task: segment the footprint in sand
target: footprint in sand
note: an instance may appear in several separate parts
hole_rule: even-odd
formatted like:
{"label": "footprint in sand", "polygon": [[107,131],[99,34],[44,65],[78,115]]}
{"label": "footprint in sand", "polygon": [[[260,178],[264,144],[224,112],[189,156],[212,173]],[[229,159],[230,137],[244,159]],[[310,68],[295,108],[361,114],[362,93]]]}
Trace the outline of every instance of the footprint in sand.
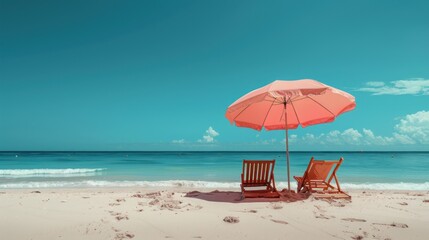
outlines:
{"label": "footprint in sand", "polygon": [[163,210],[165,209],[168,210],[180,209],[183,208],[179,205],[183,203],[181,201],[173,200],[168,200],[170,201],[166,201],[160,205],[160,209]]}
{"label": "footprint in sand", "polygon": [[155,198],[161,196],[161,192],[157,191],[159,192],[154,192],[148,193],[144,195],[144,198]]}
{"label": "footprint in sand", "polygon": [[153,200],[148,203],[148,204],[152,206],[157,205],[160,203],[160,200],[156,199]]}
{"label": "footprint in sand", "polygon": [[129,217],[127,215],[117,212],[109,211],[110,214],[115,217],[115,219],[119,221],[124,220],[129,220]]}
{"label": "footprint in sand", "polygon": [[329,219],[334,218],[336,217],[331,215],[326,215],[326,210],[324,210],[321,206],[317,205],[314,205],[314,207],[320,212],[313,211],[313,213],[315,216],[315,218],[325,219]]}
{"label": "footprint in sand", "polygon": [[346,200],[340,201],[342,200],[335,201],[337,200],[330,200],[332,201],[328,201],[331,206],[340,207],[345,207],[347,203],[350,203],[350,201]]}
{"label": "footprint in sand", "polygon": [[356,222],[366,222],[366,220],[364,219],[350,218],[343,218],[341,219],[345,221]]}
{"label": "footprint in sand", "polygon": [[123,233],[117,233],[115,237],[115,240],[119,240],[128,239],[134,238],[135,235],[131,233],[127,232]]}
{"label": "footprint in sand", "polygon": [[238,217],[228,216],[226,216],[223,220],[224,222],[231,223],[238,223],[240,221]]}
{"label": "footprint in sand", "polygon": [[317,205],[314,205],[315,208],[321,212],[325,213],[327,211],[325,210],[321,207],[322,206]]}
{"label": "footprint in sand", "polygon": [[133,195],[130,197],[139,198],[144,198],[144,195],[142,194],[137,193]]}

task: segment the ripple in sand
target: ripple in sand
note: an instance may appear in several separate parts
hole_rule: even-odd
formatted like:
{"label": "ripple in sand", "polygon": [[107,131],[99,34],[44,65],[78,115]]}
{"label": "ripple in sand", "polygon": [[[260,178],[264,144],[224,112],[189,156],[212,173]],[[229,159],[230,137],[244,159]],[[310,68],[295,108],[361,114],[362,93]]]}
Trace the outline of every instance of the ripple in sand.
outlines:
{"label": "ripple in sand", "polygon": [[276,223],[283,224],[288,224],[288,222],[280,220],[271,219],[271,221]]}
{"label": "ripple in sand", "polygon": [[408,228],[408,225],[403,223],[396,223],[394,222],[390,224],[377,223],[373,223],[373,225],[379,225],[388,226],[400,228]]}
{"label": "ripple in sand", "polygon": [[366,220],[364,219],[350,218],[343,218],[341,219],[345,221],[356,222],[366,222]]}
{"label": "ripple in sand", "polygon": [[323,214],[319,214],[314,216],[317,218],[324,219],[331,219],[336,217],[331,215],[329,215],[331,216]]}

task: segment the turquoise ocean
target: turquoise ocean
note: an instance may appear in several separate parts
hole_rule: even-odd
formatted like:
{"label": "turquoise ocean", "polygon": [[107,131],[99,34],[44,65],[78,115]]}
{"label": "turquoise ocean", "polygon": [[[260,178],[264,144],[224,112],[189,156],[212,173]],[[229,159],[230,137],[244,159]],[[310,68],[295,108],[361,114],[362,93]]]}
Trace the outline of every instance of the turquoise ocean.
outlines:
{"label": "turquoise ocean", "polygon": [[[239,185],[243,159],[276,159],[275,176],[277,185],[281,188],[287,187],[285,152],[0,152],[0,189],[17,188],[63,188],[86,187],[172,187],[177,186],[207,188],[219,188],[230,187],[238,189]],[[344,161],[337,174],[344,189],[420,190],[429,190],[429,152],[290,152],[291,176],[303,174],[311,157],[318,159],[333,160],[344,156]],[[296,186],[292,178],[292,186]]]}

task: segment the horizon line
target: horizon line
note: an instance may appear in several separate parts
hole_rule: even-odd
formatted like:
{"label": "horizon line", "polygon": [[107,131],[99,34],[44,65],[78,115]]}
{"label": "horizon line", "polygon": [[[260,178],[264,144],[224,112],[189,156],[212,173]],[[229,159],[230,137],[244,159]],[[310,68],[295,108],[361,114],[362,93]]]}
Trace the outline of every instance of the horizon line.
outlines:
{"label": "horizon line", "polygon": [[[0,151],[0,153],[20,153],[18,152],[26,153],[37,152],[44,153],[42,152],[51,153],[110,153],[108,152],[116,153],[132,153],[165,152],[232,152],[230,153],[239,152],[270,152],[283,153],[286,151],[272,151],[260,150],[262,151],[254,150],[249,151],[245,150],[221,150],[217,151],[199,150],[131,150],[127,151],[121,150],[122,151],[108,150],[6,150],[4,151]],[[403,153],[429,153],[429,150],[403,150],[405,151],[397,150],[392,151],[384,150],[372,150],[368,151],[358,150],[347,150],[343,151],[337,150],[326,150],[304,151],[298,150],[300,151],[288,151],[290,152],[294,152],[298,153],[303,152],[303,153],[308,152],[322,152],[320,153],[327,152],[325,153],[334,152],[359,153],[376,153],[383,152],[396,153],[394,152]]]}

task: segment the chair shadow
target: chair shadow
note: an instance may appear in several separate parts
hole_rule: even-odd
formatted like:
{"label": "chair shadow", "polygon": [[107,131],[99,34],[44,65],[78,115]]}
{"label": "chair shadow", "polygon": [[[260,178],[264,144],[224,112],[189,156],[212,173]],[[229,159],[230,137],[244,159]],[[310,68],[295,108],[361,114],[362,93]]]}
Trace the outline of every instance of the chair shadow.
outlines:
{"label": "chair shadow", "polygon": [[293,202],[307,200],[310,196],[310,194],[297,193],[285,191],[286,190],[280,191],[279,190],[280,196],[279,198],[248,198],[242,199],[241,192],[229,191],[223,191],[216,190],[209,192],[205,192],[193,191],[186,193],[185,197],[194,198],[207,201],[214,202],[237,203],[241,203],[264,202]]}

